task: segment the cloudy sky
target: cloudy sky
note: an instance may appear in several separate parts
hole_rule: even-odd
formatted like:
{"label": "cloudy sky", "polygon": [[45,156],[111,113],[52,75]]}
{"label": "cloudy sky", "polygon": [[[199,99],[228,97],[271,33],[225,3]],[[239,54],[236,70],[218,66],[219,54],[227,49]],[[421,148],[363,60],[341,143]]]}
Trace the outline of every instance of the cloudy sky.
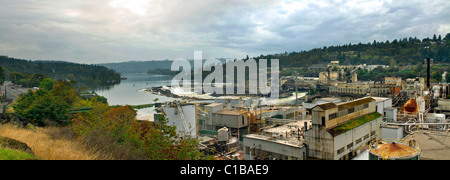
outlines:
{"label": "cloudy sky", "polygon": [[311,0],[288,0],[284,1],[280,0],[0,0],[0,54],[18,58],[35,60],[40,59],[63,60],[81,63],[96,63],[162,59],[193,58],[193,51],[202,50],[204,58],[226,57],[233,58],[244,58],[247,54],[251,57],[265,54],[306,50],[318,47],[364,42],[383,41],[416,36],[421,39],[436,34],[444,36],[450,32],[450,0],[444,0]]}

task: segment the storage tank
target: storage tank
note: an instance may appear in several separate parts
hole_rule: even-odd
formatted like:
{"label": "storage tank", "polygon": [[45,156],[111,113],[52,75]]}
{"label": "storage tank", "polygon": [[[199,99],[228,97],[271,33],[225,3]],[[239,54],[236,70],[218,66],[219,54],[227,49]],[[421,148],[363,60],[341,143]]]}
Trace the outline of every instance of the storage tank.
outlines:
{"label": "storage tank", "polygon": [[379,141],[371,144],[370,146],[369,155],[369,160],[420,160],[420,152],[421,152],[419,148],[413,140],[408,143],[408,144],[397,142],[387,143],[383,141]]}
{"label": "storage tank", "polygon": [[404,109],[404,110],[410,113],[415,113],[413,112],[417,113],[418,112],[417,103],[415,99],[411,98],[410,99],[406,104],[405,102]]}

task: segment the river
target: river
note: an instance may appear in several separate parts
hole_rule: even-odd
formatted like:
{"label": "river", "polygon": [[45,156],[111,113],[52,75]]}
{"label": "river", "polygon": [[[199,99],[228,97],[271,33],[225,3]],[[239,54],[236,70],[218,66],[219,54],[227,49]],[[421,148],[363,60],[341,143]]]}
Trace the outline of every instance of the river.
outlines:
{"label": "river", "polygon": [[[166,102],[176,100],[175,98],[166,97],[144,92],[143,90],[148,88],[155,87],[170,85],[173,78],[172,76],[164,75],[153,75],[145,73],[125,73],[121,75],[128,78],[127,80],[123,80],[120,84],[114,86],[108,87],[98,88],[96,91],[97,94],[106,97],[108,100],[109,105],[137,105],[150,104],[154,103],[155,98],[159,100],[156,102]],[[155,112],[153,108],[147,108],[138,110],[138,119],[148,119],[152,117]],[[273,104],[292,104],[295,100],[295,92],[290,97],[267,101]],[[298,98],[301,98],[307,94],[304,92],[300,92]]]}
{"label": "river", "polygon": [[[157,97],[159,102],[164,102],[176,100],[173,98],[142,92],[141,90],[148,88],[162,86],[171,84],[172,76],[162,75],[153,75],[145,73],[125,73],[121,75],[128,78],[127,80],[123,80],[120,84],[114,86],[98,88],[95,92],[99,95],[107,98],[109,105],[135,105],[152,104]],[[155,113],[154,108],[147,108],[138,110],[138,118],[150,116]]]}

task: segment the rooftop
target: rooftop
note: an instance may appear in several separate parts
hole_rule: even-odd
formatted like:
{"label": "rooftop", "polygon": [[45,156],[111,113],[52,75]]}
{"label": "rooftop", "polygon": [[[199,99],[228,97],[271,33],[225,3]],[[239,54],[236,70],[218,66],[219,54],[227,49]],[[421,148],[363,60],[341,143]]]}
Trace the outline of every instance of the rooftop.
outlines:
{"label": "rooftop", "polygon": [[298,137],[298,133],[304,133],[298,130],[300,129],[300,130],[304,127],[304,123],[307,122],[308,126],[312,125],[310,120],[301,120],[303,121],[298,121],[280,126],[272,128],[265,129],[262,134],[251,134],[245,135],[245,138],[257,139],[258,140],[268,141],[276,143],[293,147],[302,148],[304,145],[304,139]]}
{"label": "rooftop", "polygon": [[328,103],[317,105],[318,106],[325,110],[332,109],[338,107],[336,104],[329,102],[331,103]]}
{"label": "rooftop", "polygon": [[393,142],[395,143],[389,143],[377,145],[378,146],[370,151],[374,154],[385,156],[387,156],[384,158],[397,158],[414,155],[420,152],[419,149],[402,144]]}
{"label": "rooftop", "polygon": [[216,112],[213,114],[226,115],[240,115],[248,113],[246,112],[248,111],[238,110],[223,110],[221,111]]}
{"label": "rooftop", "polygon": [[205,106],[206,107],[212,107],[219,106],[223,106],[223,104],[221,103],[212,103]]}
{"label": "rooftop", "polygon": [[328,130],[333,136],[337,136],[348,131],[360,126],[364,124],[374,120],[382,116],[380,113],[376,112],[369,114],[349,121],[345,123],[333,128]]}
{"label": "rooftop", "polygon": [[373,97],[371,98],[375,99],[376,102],[381,102],[386,101],[392,98],[378,97]]}
{"label": "rooftop", "polygon": [[364,104],[367,104],[371,102],[376,101],[374,98],[370,97],[365,97],[367,98],[362,98],[357,100],[343,103],[339,103],[338,106],[340,111],[341,110],[353,108],[356,106]]}

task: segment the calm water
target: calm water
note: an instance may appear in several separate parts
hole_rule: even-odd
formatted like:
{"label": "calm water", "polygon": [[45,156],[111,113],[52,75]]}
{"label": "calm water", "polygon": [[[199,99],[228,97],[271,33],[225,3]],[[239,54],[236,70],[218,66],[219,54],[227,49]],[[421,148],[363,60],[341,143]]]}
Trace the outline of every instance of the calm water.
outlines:
{"label": "calm water", "polygon": [[157,102],[163,102],[175,100],[174,98],[165,97],[139,91],[140,90],[152,87],[164,86],[165,85],[170,85],[173,76],[157,75],[151,75],[144,73],[130,73],[121,75],[128,78],[128,80],[122,80],[121,84],[116,85],[112,87],[106,87],[96,90],[96,93],[107,98],[110,105],[136,105],[149,104],[154,103],[154,99],[158,98],[160,100]]}

